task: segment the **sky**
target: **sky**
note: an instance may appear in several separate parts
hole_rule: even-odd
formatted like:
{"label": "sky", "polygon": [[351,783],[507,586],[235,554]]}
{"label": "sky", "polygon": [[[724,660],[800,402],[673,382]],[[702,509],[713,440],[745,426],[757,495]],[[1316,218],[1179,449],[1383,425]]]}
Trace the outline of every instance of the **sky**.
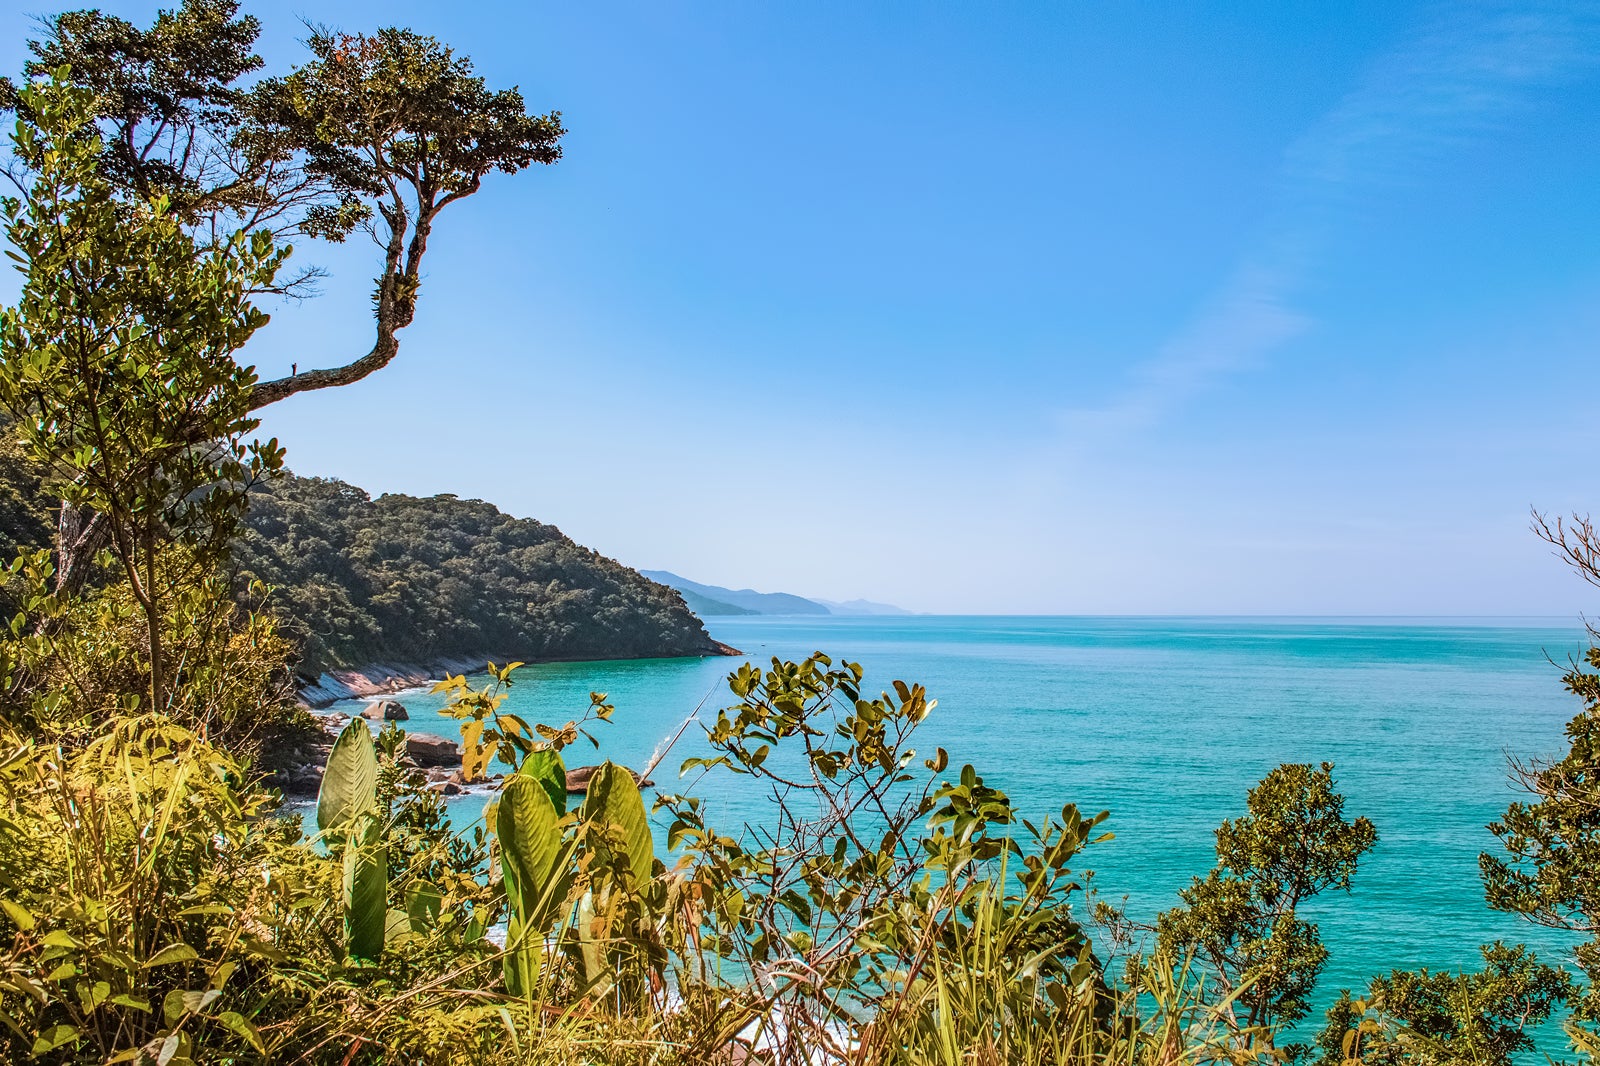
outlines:
{"label": "sky", "polygon": [[[489,180],[436,223],[416,318],[391,366],[354,386],[290,398],[264,413],[297,473],[344,478],[371,491],[482,497],[635,567],[667,569],[706,583],[884,602],[936,613],[1558,615],[1600,612],[1600,599],[1528,532],[1529,511],[1600,511],[1600,137],[1600,5],[1581,3],[1069,3],[323,3],[313,7],[251,2],[270,72],[303,59],[304,18],[352,32],[399,24],[436,36],[470,57],[492,87],[519,85],[532,109],[561,111],[569,131],[559,165]],[[302,242],[294,262],[330,271],[317,299],[281,305],[243,355],[266,375],[345,363],[369,349],[376,247]],[[0,10],[0,66],[20,69],[32,13]],[[102,10],[148,23],[155,4],[107,2]]]}

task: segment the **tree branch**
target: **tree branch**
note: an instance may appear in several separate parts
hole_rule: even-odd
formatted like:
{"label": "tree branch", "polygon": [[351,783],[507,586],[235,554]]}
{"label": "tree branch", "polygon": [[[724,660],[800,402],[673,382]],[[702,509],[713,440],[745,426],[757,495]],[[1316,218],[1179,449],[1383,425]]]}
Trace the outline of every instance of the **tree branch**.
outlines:
{"label": "tree branch", "polygon": [[392,360],[399,350],[399,343],[393,329],[385,330],[380,328],[378,339],[370,352],[345,366],[313,370],[257,384],[251,393],[251,410],[256,410],[287,398],[298,393],[351,384],[383,368]]}

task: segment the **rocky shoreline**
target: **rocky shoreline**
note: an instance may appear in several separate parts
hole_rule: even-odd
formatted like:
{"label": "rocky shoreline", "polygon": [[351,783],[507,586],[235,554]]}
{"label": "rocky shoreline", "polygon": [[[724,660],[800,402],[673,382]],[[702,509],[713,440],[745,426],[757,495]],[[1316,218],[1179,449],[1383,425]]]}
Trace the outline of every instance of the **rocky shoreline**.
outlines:
{"label": "rocky shoreline", "polygon": [[427,664],[373,664],[357,669],[328,671],[311,680],[297,679],[297,694],[300,702],[311,709],[322,709],[342,700],[388,695],[430,684],[447,675],[476,672],[483,669],[486,659],[474,658],[443,659]]}
{"label": "rocky shoreline", "polygon": [[[343,700],[388,695],[430,684],[447,675],[481,672],[487,661],[516,661],[513,656],[482,656],[443,658],[426,664],[408,663],[376,663],[356,669],[330,670],[315,678],[297,678],[297,695],[300,703],[312,709],[321,709]],[[713,640],[716,650],[708,654],[732,657],[741,656],[742,651]]]}
{"label": "rocky shoreline", "polygon": [[[510,657],[492,656],[442,658],[426,664],[377,663],[357,669],[327,671],[315,678],[297,678],[297,700],[308,709],[321,710],[341,701],[382,697],[428,686],[447,675],[480,673],[488,660],[515,661]],[[320,715],[321,734],[273,760],[280,768],[270,776],[270,782],[289,796],[314,796],[320,788],[322,771],[334,739],[352,717],[344,713]],[[431,787],[449,796],[466,790],[459,778],[460,750],[457,741],[433,733],[407,732],[407,757],[428,775]],[[403,721],[409,717],[397,701],[378,699],[358,713],[372,719]],[[568,772],[568,791],[582,793],[593,767],[578,767]],[[733,657],[744,655],[740,650],[716,641],[714,655]]]}

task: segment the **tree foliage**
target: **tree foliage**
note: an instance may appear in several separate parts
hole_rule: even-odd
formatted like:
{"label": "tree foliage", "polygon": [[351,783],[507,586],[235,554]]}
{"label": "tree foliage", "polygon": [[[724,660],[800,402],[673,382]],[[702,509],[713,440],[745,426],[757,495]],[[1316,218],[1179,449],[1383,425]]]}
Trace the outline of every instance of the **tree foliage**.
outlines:
{"label": "tree foliage", "polygon": [[[107,183],[129,202],[145,204],[165,197],[174,215],[202,235],[223,237],[237,229],[290,229],[326,192],[298,167],[292,145],[255,122],[242,79],[259,71],[264,64],[253,49],[260,32],[260,20],[239,14],[234,0],[185,0],[178,8],[160,11],[148,30],[95,9],[65,12],[42,21],[43,37],[27,42],[32,57],[23,68],[24,80],[47,78],[65,67],[76,85],[93,92],[93,117],[107,144],[100,170]],[[14,83],[0,83],[0,103],[27,116],[27,105]]]}
{"label": "tree foliage", "polygon": [[[1489,828],[1503,844],[1505,856],[1485,852],[1479,859],[1488,903],[1497,909],[1521,914],[1543,925],[1575,931],[1588,939],[1576,948],[1576,958],[1593,985],[1600,980],[1600,676],[1575,664],[1564,679],[1567,688],[1583,701],[1583,709],[1565,726],[1570,748],[1560,760],[1520,767],[1520,774],[1533,795],[1529,801],[1514,803]],[[1590,997],[1585,1010],[1591,1020],[1600,1021],[1600,998]],[[1600,668],[1600,648],[1589,648],[1586,660],[1591,667]]]}
{"label": "tree foliage", "polygon": [[0,199],[0,211],[24,281],[17,305],[0,311],[0,401],[65,505],[100,517],[128,588],[147,616],[151,707],[165,706],[167,664],[160,645],[166,607],[194,570],[211,568],[234,534],[248,484],[281,468],[281,448],[244,439],[259,423],[248,414],[255,375],[232,357],[267,319],[252,303],[252,292],[271,284],[288,251],[275,248],[269,233],[239,234],[200,250],[161,198],[149,204],[121,204],[100,171],[105,145],[92,131],[94,94],[65,84],[63,70],[54,82],[25,89],[15,144],[34,177],[24,196]]}
{"label": "tree foliage", "polygon": [[1498,942],[1480,948],[1486,966],[1479,972],[1396,971],[1372,979],[1366,997],[1354,1000],[1347,989],[1328,1011],[1328,1024],[1318,1038],[1322,1066],[1432,1066],[1467,1062],[1489,1066],[1510,1066],[1516,1054],[1534,1050],[1532,1031],[1549,1019],[1573,994],[1573,981],[1566,971],[1540,963],[1527,949]]}
{"label": "tree foliage", "polygon": [[314,58],[286,77],[266,79],[252,92],[250,113],[267,128],[279,132],[301,153],[305,170],[328,189],[332,198],[308,212],[303,228],[312,235],[339,239],[352,228],[362,226],[382,249],[383,266],[373,298],[377,335],[370,353],[344,366],[310,371],[262,384],[254,399],[258,407],[302,391],[349,384],[386,365],[398,351],[397,331],[413,322],[425,255],[438,215],[449,205],[476,193],[490,172],[515,173],[535,163],[552,164],[560,159],[563,129],[558,112],[530,116],[518,89],[491,91],[468,60],[433,38],[403,29],[387,28],[370,35],[315,31],[307,42]]}
{"label": "tree foliage", "polygon": [[[1564,686],[1581,702],[1579,712],[1566,724],[1567,752],[1558,760],[1514,763],[1514,774],[1531,795],[1528,801],[1513,803],[1489,828],[1500,840],[1506,855],[1484,853],[1479,860],[1487,899],[1491,907],[1519,914],[1548,927],[1574,931],[1587,939],[1575,948],[1575,959],[1588,978],[1590,986],[1578,1012],[1588,1023],[1600,1022],[1600,647],[1590,646],[1581,661],[1573,661],[1562,678]],[[1575,515],[1570,522],[1535,514],[1534,529],[1585,581],[1600,588],[1600,537],[1589,518]],[[1591,628],[1591,638],[1600,646],[1600,633]]]}

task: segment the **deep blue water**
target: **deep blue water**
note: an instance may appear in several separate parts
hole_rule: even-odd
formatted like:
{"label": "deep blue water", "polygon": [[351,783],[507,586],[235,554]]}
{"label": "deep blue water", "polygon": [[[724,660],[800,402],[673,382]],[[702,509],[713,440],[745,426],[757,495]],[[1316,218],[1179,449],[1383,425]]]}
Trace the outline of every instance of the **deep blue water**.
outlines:
{"label": "deep blue water", "polygon": [[[1564,749],[1562,726],[1578,708],[1546,656],[1561,662],[1585,645],[1576,621],[962,617],[862,618],[749,618],[711,619],[711,633],[759,662],[821,650],[865,665],[869,689],[885,688],[892,679],[923,682],[939,701],[918,746],[927,753],[939,744],[1041,816],[1070,801],[1087,811],[1110,810],[1114,840],[1092,848],[1084,860],[1102,893],[1127,897],[1130,913],[1145,919],[1174,903],[1177,889],[1212,866],[1213,830],[1221,819],[1242,813],[1247,789],[1281,762],[1334,762],[1350,815],[1365,814],[1377,824],[1381,841],[1358,873],[1352,892],[1318,901],[1309,908],[1332,952],[1317,1001],[1389,968],[1475,968],[1478,944],[1500,938],[1531,943],[1554,960],[1567,940],[1485,907],[1478,878],[1477,855],[1498,845],[1484,827],[1517,796],[1507,777],[1507,755],[1556,755]],[[697,705],[712,711],[733,701],[722,681],[738,659],[547,664],[523,669],[507,710],[555,724],[582,713],[590,690],[604,691],[618,708],[613,726],[598,726],[602,756],[639,767]],[[726,827],[764,816],[761,797],[708,783],[710,811]],[[436,716],[441,697],[410,693],[411,729],[455,735],[456,724]],[[691,732],[654,775],[661,789],[677,790],[677,764],[700,749]],[[484,797],[467,795],[453,806],[459,823],[480,816]],[[592,757],[573,751],[569,765]]]}

